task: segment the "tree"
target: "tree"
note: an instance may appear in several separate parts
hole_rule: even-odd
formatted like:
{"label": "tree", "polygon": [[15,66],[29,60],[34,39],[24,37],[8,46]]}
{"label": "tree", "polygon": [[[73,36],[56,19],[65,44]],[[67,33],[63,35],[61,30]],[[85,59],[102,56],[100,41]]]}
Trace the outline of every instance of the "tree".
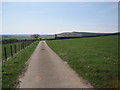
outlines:
{"label": "tree", "polygon": [[34,34],[30,36],[33,38],[37,39],[41,36],[39,34]]}

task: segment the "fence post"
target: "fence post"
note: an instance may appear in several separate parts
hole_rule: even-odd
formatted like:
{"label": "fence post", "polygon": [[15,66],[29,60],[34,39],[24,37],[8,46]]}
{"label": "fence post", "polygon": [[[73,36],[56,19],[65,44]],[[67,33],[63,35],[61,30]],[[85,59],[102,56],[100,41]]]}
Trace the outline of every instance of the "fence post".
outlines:
{"label": "fence post", "polygon": [[26,46],[25,41],[24,43],[24,49]]}
{"label": "fence post", "polygon": [[21,44],[21,50],[22,48],[22,42]]}
{"label": "fence post", "polygon": [[21,50],[20,45],[19,43],[18,47],[19,45],[19,52]]}
{"label": "fence post", "polygon": [[16,44],[14,48],[15,48],[15,54],[16,52]]}
{"label": "fence post", "polygon": [[23,43],[23,50],[24,48],[24,41]]}
{"label": "fence post", "polygon": [[17,45],[19,46],[19,52],[21,49],[21,44]]}
{"label": "fence post", "polygon": [[5,59],[6,60],[7,60],[7,56],[6,47],[4,47]]}
{"label": "fence post", "polygon": [[12,55],[13,57],[12,46],[10,46],[11,53],[11,57]]}

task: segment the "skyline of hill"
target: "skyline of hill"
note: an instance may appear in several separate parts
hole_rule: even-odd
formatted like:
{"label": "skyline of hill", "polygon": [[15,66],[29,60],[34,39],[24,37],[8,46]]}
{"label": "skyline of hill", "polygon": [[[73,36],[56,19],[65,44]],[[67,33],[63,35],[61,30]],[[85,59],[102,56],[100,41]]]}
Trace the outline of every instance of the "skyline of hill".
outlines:
{"label": "skyline of hill", "polygon": [[[60,37],[61,36],[62,37],[63,35],[63,37],[67,36],[68,38],[68,36],[72,37],[76,36],[75,37],[77,36],[78,37],[93,36],[95,36],[99,35],[97,36],[102,35],[107,35],[116,34],[120,34],[120,32],[110,33],[101,33],[87,32],[77,32],[73,31],[75,32],[66,32],[56,34]],[[31,35],[33,34],[2,34],[4,35],[0,35],[1,38],[4,39],[31,39]],[[48,39],[49,38],[55,38],[55,34],[47,34],[45,35],[39,34],[40,36],[40,38]]]}

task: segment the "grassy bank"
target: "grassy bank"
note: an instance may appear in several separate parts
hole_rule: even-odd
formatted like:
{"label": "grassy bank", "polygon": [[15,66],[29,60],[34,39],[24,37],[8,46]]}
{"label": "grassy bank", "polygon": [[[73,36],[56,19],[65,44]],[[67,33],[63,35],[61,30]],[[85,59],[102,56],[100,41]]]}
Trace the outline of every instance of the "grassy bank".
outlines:
{"label": "grassy bank", "polygon": [[39,41],[37,41],[31,44],[31,45],[27,47],[23,50],[19,52],[19,53],[14,56],[12,57],[14,58],[11,58],[7,61],[3,63],[3,68],[2,66],[3,72],[3,78],[2,87],[5,88],[12,88],[14,85],[21,71],[24,67],[25,63],[29,58],[33,52],[37,45]]}
{"label": "grassy bank", "polygon": [[116,35],[112,36],[108,36],[96,37],[85,38],[73,39],[61,40],[57,40],[47,41],[48,45],[64,60],[67,61],[70,66],[81,76],[85,79],[89,81],[95,88],[113,88],[118,87],[118,51],[118,36]]}

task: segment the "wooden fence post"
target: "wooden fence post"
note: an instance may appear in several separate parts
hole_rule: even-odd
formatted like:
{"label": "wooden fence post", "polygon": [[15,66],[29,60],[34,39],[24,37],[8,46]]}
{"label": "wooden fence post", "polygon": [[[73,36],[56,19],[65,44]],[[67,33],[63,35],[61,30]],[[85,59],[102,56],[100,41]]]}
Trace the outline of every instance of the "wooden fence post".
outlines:
{"label": "wooden fence post", "polygon": [[16,44],[14,48],[15,48],[15,54],[16,52]]}
{"label": "wooden fence post", "polygon": [[21,46],[19,43],[19,52],[21,49],[20,45]]}
{"label": "wooden fence post", "polygon": [[12,55],[13,57],[12,46],[10,46],[11,53],[11,57]]}
{"label": "wooden fence post", "polygon": [[21,50],[20,45],[19,43],[18,47],[19,45],[19,52]]}
{"label": "wooden fence post", "polygon": [[6,47],[4,47],[4,48],[5,60],[7,60],[7,56]]}
{"label": "wooden fence post", "polygon": [[21,44],[21,50],[22,48],[22,42]]}
{"label": "wooden fence post", "polygon": [[23,50],[24,48],[24,41],[23,43]]}
{"label": "wooden fence post", "polygon": [[24,49],[26,47],[26,43],[24,41]]}

